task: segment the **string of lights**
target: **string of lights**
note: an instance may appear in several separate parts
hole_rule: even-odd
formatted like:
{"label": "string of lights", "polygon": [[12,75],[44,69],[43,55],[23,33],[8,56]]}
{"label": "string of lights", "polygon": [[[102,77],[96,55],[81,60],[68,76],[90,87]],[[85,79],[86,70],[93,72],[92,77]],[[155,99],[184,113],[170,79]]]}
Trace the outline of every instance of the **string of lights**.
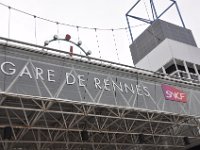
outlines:
{"label": "string of lights", "polygon": [[[32,13],[10,6],[0,2],[0,6],[6,11],[8,10],[8,22],[7,32],[7,38],[14,39],[19,39],[28,42],[33,42],[38,45],[42,45],[47,40],[46,37],[52,36],[47,33],[44,37],[41,31],[44,30],[43,26],[43,21],[45,24],[45,28],[50,30],[52,29],[59,38],[63,37],[63,32],[70,32],[73,38],[72,40],[76,43],[81,40],[83,43],[83,47],[94,52],[91,54],[95,57],[96,56],[101,59],[107,59],[109,60],[115,58],[108,57],[107,52],[114,52],[117,57],[118,62],[120,62],[119,54],[122,49],[124,50],[124,45],[130,45],[131,43],[130,37],[128,32],[129,30],[128,26],[119,28],[106,28],[90,27],[78,25],[70,24],[42,17]],[[33,19],[33,23],[31,26],[26,20],[27,25],[27,32],[24,31],[20,33],[16,33],[20,30],[20,31],[25,30],[20,26],[17,32],[16,27],[18,25],[22,22],[15,22],[16,20],[25,21],[25,20],[18,18],[22,17],[20,15],[26,16],[27,17]],[[65,50],[65,45],[62,41],[58,40],[57,44],[53,43],[49,46],[59,49]],[[144,27],[147,23],[138,24],[136,25],[130,27],[135,28]],[[78,52],[79,51],[75,48],[73,53],[78,53],[82,54],[82,51]],[[122,42],[117,43],[116,38],[119,38],[120,37]],[[5,30],[2,29],[2,33],[4,34]],[[56,28],[52,27],[55,25]],[[25,35],[26,36],[22,36],[22,34]],[[128,50],[128,46],[126,47]],[[113,50],[115,49],[115,53]],[[87,42],[92,41],[94,42]]]}
{"label": "string of lights", "polygon": [[[47,21],[48,22],[57,24],[70,27],[79,28],[93,30],[107,30],[111,31],[116,30],[125,30],[129,27],[112,28],[103,28],[91,27],[76,25],[66,23],[60,22],[53,20],[38,16],[22,10],[18,9],[2,3],[0,1],[0,5],[8,8],[8,9],[16,11],[33,17],[36,19],[40,19],[44,21]],[[134,28],[146,25],[144,22],[143,24],[140,24],[136,25],[130,27],[133,28]]]}

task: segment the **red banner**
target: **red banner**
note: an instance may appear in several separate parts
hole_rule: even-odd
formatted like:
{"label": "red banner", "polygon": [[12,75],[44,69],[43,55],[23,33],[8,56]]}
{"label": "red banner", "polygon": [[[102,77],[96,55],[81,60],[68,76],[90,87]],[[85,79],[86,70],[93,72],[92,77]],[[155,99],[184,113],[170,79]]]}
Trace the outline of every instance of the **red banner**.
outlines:
{"label": "red banner", "polygon": [[185,92],[180,89],[177,88],[172,86],[166,85],[162,84],[164,85],[161,85],[164,95],[166,100],[170,100],[180,102],[186,103],[187,101],[187,96]]}

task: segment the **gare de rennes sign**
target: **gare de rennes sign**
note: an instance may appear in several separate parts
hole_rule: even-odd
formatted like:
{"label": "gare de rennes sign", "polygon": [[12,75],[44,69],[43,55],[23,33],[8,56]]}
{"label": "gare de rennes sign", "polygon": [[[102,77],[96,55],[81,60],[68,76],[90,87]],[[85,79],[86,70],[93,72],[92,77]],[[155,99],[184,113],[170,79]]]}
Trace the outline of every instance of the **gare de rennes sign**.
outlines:
{"label": "gare de rennes sign", "polygon": [[[46,68],[41,68],[37,66],[36,66],[32,68],[26,64],[19,70],[17,70],[17,67],[15,63],[11,61],[5,61],[0,64],[0,69],[3,74],[9,76],[17,76],[20,78],[27,78],[31,79],[35,78],[36,80],[40,80],[50,82],[57,82],[56,80],[60,79],[56,77],[56,73],[55,70]],[[148,87],[142,84],[140,85],[136,84],[135,86],[133,83],[124,83],[119,81],[117,84],[114,80],[105,79],[101,79],[97,77],[95,77],[91,80],[93,80],[93,88],[95,88],[99,90],[112,91],[110,90],[114,91],[118,90],[122,93],[127,93],[131,92],[133,94],[149,97],[152,97],[148,88]],[[173,100],[179,102],[186,102],[186,93],[183,92],[179,90],[174,87],[166,85],[162,85],[161,88],[162,86],[163,93],[166,100]],[[64,80],[66,85],[72,85],[76,84],[80,87],[85,87],[87,84],[87,79],[84,74],[75,74],[75,75],[69,72],[63,72],[65,78]],[[35,71],[30,71],[33,70]]]}
{"label": "gare de rennes sign", "polygon": [[[182,88],[171,85],[164,84],[157,82],[153,79],[145,78],[145,75],[139,76],[135,73],[129,73],[113,69],[109,69],[104,66],[100,67],[94,64],[84,63],[80,61],[75,61],[66,58],[65,60],[51,56],[33,53],[33,55],[11,51],[11,53],[4,53],[0,52],[0,92],[21,94],[25,95],[38,96],[47,98],[86,103],[118,107],[156,110],[170,112],[186,114],[189,110],[191,114],[197,113],[195,109],[188,110],[188,108],[193,105],[188,103],[192,101],[187,99],[188,92],[187,88]],[[199,97],[200,93],[197,93],[197,97]],[[166,85],[165,87],[161,85]]]}
{"label": "gare de rennes sign", "polygon": [[[7,62],[2,62],[0,65],[1,72],[5,75],[10,76],[17,76],[20,78],[26,78],[40,80],[50,82],[58,82],[56,81],[60,79],[56,76],[56,71],[52,69],[45,68],[41,68],[38,66],[36,66],[32,68],[28,65],[26,64],[19,70],[17,70],[17,64],[14,64],[16,63],[9,61],[5,61]],[[118,90],[122,92],[123,93],[127,93],[132,92],[130,93],[148,97],[150,97],[151,96],[147,86],[141,85],[135,85],[131,83],[123,83],[119,81],[117,84],[114,80],[105,79],[101,79],[97,77],[95,77],[91,80],[93,80],[93,87],[99,90],[112,91],[110,90],[114,91]],[[69,72],[62,72],[65,76],[64,80],[66,85],[72,85],[76,84],[80,87],[85,87],[87,84],[87,79],[84,74],[75,74],[75,75]]]}

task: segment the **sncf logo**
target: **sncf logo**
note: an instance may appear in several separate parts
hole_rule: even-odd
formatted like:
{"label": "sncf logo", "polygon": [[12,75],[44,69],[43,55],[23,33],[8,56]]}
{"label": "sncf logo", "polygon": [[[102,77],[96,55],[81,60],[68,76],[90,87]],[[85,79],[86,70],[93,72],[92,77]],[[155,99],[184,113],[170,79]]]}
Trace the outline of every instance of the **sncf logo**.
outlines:
{"label": "sncf logo", "polygon": [[162,84],[164,85],[161,85],[164,95],[166,100],[170,100],[180,102],[186,103],[187,101],[187,96],[185,92],[180,89],[176,88],[172,86],[166,85]]}

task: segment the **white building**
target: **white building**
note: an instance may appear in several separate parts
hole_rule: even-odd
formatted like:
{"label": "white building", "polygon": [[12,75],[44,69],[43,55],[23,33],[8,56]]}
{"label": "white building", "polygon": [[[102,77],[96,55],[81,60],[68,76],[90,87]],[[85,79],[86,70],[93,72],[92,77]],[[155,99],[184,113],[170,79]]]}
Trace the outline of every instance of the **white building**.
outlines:
{"label": "white building", "polygon": [[130,47],[133,60],[133,62],[137,68],[140,68],[153,71],[159,72],[173,76],[178,77],[196,82],[200,79],[199,77],[200,73],[200,60],[199,58],[200,54],[200,50],[197,46],[191,31],[188,29],[160,20],[157,20],[150,26],[134,41]]}

